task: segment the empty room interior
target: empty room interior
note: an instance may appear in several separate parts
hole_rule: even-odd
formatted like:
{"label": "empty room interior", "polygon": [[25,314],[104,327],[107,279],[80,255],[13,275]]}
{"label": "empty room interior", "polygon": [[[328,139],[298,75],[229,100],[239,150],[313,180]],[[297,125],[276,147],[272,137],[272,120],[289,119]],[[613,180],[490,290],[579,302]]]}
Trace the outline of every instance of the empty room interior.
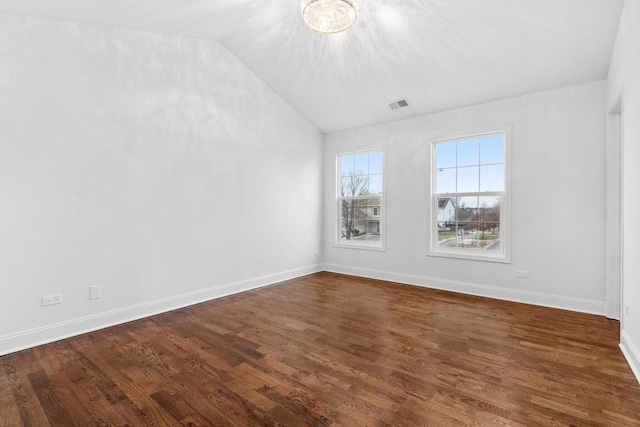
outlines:
{"label": "empty room interior", "polygon": [[296,425],[339,426],[640,426],[640,39],[639,0],[0,0],[0,426]]}

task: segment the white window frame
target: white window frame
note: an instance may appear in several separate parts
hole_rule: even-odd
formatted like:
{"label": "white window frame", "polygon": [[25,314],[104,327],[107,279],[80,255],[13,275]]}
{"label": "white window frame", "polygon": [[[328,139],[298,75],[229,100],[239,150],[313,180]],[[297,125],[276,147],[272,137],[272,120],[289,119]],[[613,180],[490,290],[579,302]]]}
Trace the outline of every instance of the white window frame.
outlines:
{"label": "white window frame", "polygon": [[[436,139],[430,142],[431,164],[430,174],[431,186],[429,203],[430,219],[430,224],[428,228],[430,232],[427,255],[429,256],[504,263],[511,263],[511,220],[510,216],[511,196],[511,128],[506,127],[500,130],[489,130],[459,133]],[[504,135],[504,191],[494,192],[436,193],[436,148],[437,144],[484,137],[494,135]],[[438,198],[445,196],[456,197],[479,196],[501,196],[500,217],[500,250],[495,252],[470,249],[438,246]]]}
{"label": "white window frame", "polygon": [[[379,251],[385,251],[385,215],[386,209],[385,205],[386,183],[386,152],[381,148],[374,148],[366,150],[347,152],[336,155],[336,179],[335,192],[336,196],[335,235],[334,247],[341,248],[357,249]],[[380,237],[380,241],[373,241],[347,240],[341,239],[342,218],[341,205],[341,201],[345,198],[340,195],[341,177],[341,157],[377,152],[382,153],[382,193],[380,199],[380,204],[376,218],[379,218]],[[370,198],[366,195],[357,197],[361,199]]]}

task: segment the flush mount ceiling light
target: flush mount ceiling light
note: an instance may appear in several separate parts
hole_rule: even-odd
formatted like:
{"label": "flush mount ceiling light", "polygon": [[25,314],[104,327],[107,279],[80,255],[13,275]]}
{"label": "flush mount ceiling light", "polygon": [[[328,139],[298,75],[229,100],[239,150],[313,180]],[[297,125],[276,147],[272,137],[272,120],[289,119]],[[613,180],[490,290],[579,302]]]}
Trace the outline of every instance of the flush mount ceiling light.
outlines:
{"label": "flush mount ceiling light", "polygon": [[354,0],[302,0],[302,16],[305,23],[313,30],[319,33],[326,34],[331,34],[341,32],[348,29],[355,23],[357,16],[357,12]]}

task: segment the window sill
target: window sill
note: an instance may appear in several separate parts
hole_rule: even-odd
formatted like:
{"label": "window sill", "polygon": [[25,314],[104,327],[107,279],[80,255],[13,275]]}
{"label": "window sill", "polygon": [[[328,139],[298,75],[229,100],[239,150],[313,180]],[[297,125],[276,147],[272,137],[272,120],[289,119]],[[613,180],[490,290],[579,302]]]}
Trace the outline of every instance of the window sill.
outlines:
{"label": "window sill", "polygon": [[485,254],[476,254],[466,253],[459,251],[449,251],[439,250],[437,251],[429,251],[426,255],[431,257],[435,257],[455,259],[459,259],[477,261],[500,263],[509,264],[511,263],[510,257],[506,256],[505,254],[501,253],[493,255]]}
{"label": "window sill", "polygon": [[355,249],[375,251],[379,251],[382,252],[386,251],[384,244],[380,245],[376,245],[371,243],[363,242],[356,243],[334,243],[333,246],[334,248]]}

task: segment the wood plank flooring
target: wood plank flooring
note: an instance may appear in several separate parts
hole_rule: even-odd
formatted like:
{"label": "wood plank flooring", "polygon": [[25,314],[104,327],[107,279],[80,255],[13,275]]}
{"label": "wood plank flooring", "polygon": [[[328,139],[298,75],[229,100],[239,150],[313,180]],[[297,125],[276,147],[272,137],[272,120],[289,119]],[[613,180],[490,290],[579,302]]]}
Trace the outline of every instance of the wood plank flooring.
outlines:
{"label": "wood plank flooring", "polygon": [[618,322],[594,316],[328,273],[320,273],[0,357],[0,426],[325,426],[640,426],[640,387],[618,348]]}

